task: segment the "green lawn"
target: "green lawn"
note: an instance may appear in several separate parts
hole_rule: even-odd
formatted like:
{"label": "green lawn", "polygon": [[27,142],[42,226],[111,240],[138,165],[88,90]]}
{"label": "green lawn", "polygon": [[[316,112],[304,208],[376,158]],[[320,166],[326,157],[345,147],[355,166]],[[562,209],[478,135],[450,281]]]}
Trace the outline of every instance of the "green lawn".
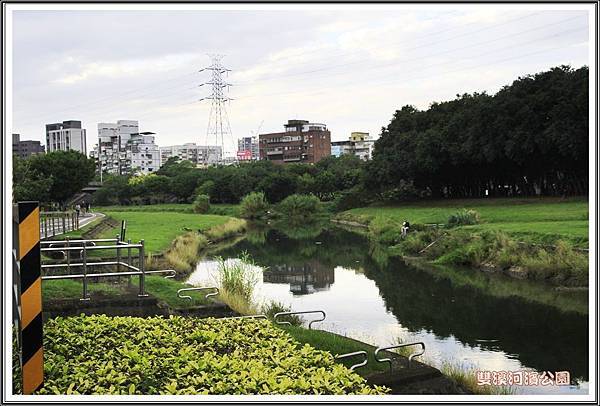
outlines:
{"label": "green lawn", "polygon": [[[179,235],[185,233],[185,228],[193,230],[205,230],[211,227],[225,223],[230,217],[218,215],[203,215],[190,213],[170,212],[119,211],[111,211],[104,209],[100,209],[103,213],[119,221],[126,220],[127,224],[126,238],[131,239],[134,243],[144,238],[146,253],[153,252],[158,252],[166,250],[174,239]],[[118,230],[112,229],[103,233],[99,238],[108,238],[113,237],[118,234]]]}
{"label": "green lawn", "polygon": [[419,223],[446,223],[449,216],[462,208],[475,209],[481,215],[481,224],[473,227],[485,229],[499,229],[511,233],[535,237],[546,236],[563,236],[571,239],[587,241],[589,212],[587,200],[579,199],[562,200],[557,198],[531,199],[483,199],[427,201],[394,206],[356,208],[339,214],[338,218],[368,223],[373,217],[385,217],[395,222],[400,223],[406,220],[414,224]]}
{"label": "green lawn", "polygon": [[[193,213],[192,204],[183,204],[173,203],[171,204],[139,205],[121,206],[104,206],[95,208],[95,210],[102,212],[110,212],[114,211],[125,212],[170,212],[189,213]],[[211,204],[209,214],[236,216],[239,205],[229,204]]]}

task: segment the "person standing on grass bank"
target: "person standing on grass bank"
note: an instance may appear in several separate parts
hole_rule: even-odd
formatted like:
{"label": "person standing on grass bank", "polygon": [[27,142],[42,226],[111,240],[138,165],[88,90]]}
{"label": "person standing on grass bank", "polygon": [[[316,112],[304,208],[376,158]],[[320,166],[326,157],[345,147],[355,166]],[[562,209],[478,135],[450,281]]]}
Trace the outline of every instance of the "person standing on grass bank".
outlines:
{"label": "person standing on grass bank", "polygon": [[409,222],[405,220],[402,225],[401,232],[402,239],[406,237],[408,232],[410,228],[410,224]]}

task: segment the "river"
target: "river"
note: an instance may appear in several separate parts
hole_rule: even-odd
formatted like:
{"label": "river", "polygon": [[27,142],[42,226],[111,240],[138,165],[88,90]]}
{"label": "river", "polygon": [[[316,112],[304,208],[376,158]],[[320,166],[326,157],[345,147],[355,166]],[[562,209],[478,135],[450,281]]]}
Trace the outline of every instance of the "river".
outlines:
{"label": "river", "polygon": [[[325,322],[315,323],[314,327],[348,336],[378,346],[422,340],[426,346],[425,361],[439,367],[444,361],[483,371],[510,371],[533,370],[541,372],[570,371],[572,384],[564,386],[514,386],[517,394],[582,394],[588,392],[588,335],[587,292],[559,292],[550,287],[473,270],[409,265],[397,257],[389,257],[383,249],[371,246],[364,236],[336,227],[322,226],[298,229],[288,227],[251,229],[246,238],[214,254],[233,261],[246,251],[254,261],[259,276],[255,294],[257,301],[276,300],[289,306],[293,310],[324,310],[328,314]],[[187,282],[200,287],[213,284],[217,263],[212,255],[201,259]]]}

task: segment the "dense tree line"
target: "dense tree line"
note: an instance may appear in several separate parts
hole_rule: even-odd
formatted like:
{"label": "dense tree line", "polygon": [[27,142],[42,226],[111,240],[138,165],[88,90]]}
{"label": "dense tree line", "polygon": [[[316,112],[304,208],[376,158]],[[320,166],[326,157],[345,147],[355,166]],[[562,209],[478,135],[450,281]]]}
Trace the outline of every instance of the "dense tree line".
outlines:
{"label": "dense tree line", "polygon": [[84,187],[94,178],[95,170],[95,161],[76,151],[58,151],[34,155],[26,159],[22,159],[17,156],[13,156],[13,202],[30,200],[38,201],[46,205],[54,204],[63,207],[67,201]]}
{"label": "dense tree line", "polygon": [[492,96],[485,93],[464,94],[451,101],[432,104],[429,109],[422,111],[410,106],[405,106],[396,112],[390,124],[382,130],[381,137],[376,141],[373,159],[366,168],[365,186],[381,195],[391,190],[404,188],[407,184],[434,197],[479,197],[488,196],[549,195],[584,195],[588,190],[588,67],[575,70],[568,66],[560,66],[538,74],[521,77]]}
{"label": "dense tree line", "polygon": [[95,193],[94,197],[97,204],[146,204],[172,202],[191,203],[198,194],[209,195],[211,203],[239,203],[244,196],[254,191],[263,192],[269,203],[277,203],[293,194],[312,194],[323,200],[332,200],[342,191],[357,187],[361,182],[364,164],[359,158],[347,155],[339,158],[329,157],[314,165],[302,164],[278,165],[265,161],[243,163],[236,165],[196,168],[190,161],[181,161],[174,157],[170,159],[154,174],[133,177],[119,176],[108,177],[102,189]]}

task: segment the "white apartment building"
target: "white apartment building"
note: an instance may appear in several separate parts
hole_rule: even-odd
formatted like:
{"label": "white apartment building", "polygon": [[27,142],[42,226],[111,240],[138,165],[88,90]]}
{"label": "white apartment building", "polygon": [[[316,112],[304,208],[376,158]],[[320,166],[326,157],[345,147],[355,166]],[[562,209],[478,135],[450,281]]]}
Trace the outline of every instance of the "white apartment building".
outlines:
{"label": "white apartment building", "polygon": [[354,155],[365,161],[371,160],[374,142],[368,133],[360,132],[352,132],[348,140],[344,141],[337,141],[331,142],[331,154],[338,157],[345,154],[349,154]]}
{"label": "white apartment building", "polygon": [[160,167],[171,157],[179,157],[180,160],[187,160],[193,163],[197,166],[207,164],[215,164],[222,161],[222,150],[221,146],[209,146],[197,145],[194,143],[185,143],[187,144],[180,145],[160,147]]}
{"label": "white apartment building", "polygon": [[138,121],[132,120],[119,120],[115,123],[98,123],[98,143],[90,155],[98,160],[103,174],[122,174],[137,173],[145,174],[157,171],[160,166],[160,159],[158,147],[155,143],[154,133],[148,132],[140,133]]}
{"label": "white apartment building", "polygon": [[127,163],[130,165],[128,169],[131,173],[140,174],[146,174],[156,172],[160,167],[160,155],[159,148],[155,143],[155,133],[149,132],[145,132],[141,133],[132,133],[126,145],[126,148],[128,156]]}
{"label": "white apartment building", "polygon": [[81,128],[81,121],[71,120],[60,123],[46,124],[46,152],[61,151],[66,151],[73,150],[78,151],[84,154],[87,154],[86,141],[86,130]]}

